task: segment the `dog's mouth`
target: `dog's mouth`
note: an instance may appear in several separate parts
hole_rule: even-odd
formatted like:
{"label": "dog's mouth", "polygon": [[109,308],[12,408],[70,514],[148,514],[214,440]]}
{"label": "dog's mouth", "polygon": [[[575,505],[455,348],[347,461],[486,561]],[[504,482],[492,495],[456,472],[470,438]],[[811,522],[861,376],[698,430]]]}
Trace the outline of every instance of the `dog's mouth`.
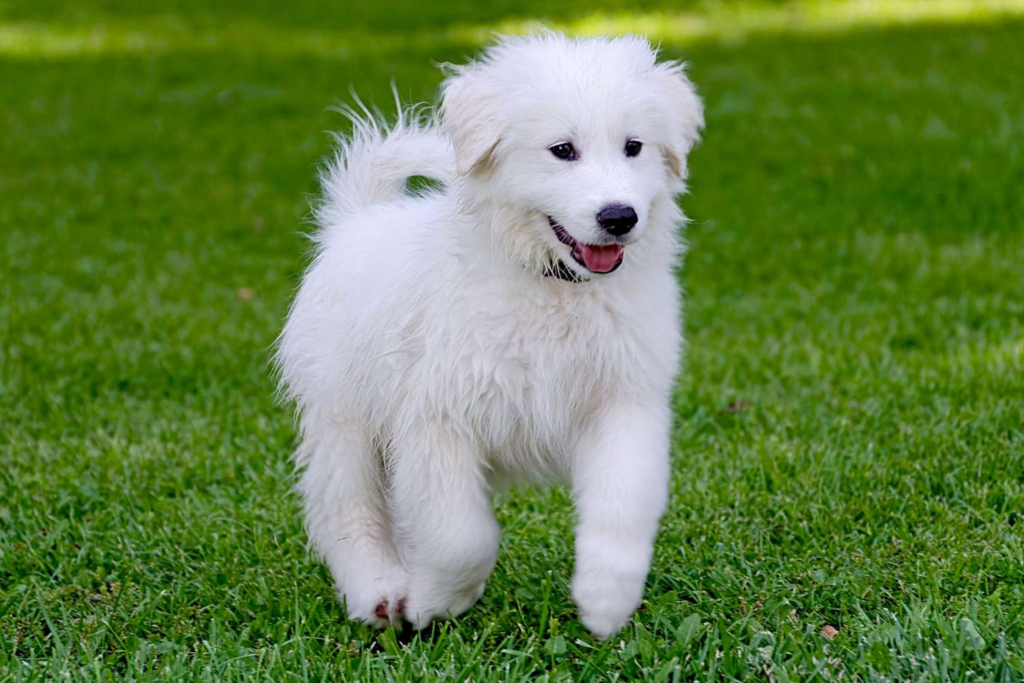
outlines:
{"label": "dog's mouth", "polygon": [[593,273],[609,273],[615,270],[622,264],[624,251],[624,247],[620,244],[592,245],[580,243],[567,232],[565,228],[550,216],[547,216],[548,221],[558,240],[570,248],[573,259],[579,264]]}

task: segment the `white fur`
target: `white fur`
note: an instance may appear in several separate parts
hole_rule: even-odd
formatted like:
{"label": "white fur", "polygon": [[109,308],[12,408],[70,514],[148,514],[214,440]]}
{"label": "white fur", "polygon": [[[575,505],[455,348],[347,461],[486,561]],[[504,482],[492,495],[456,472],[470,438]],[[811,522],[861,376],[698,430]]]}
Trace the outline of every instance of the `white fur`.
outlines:
{"label": "white fur", "polygon": [[[504,38],[469,66],[451,67],[443,88],[440,125],[406,113],[390,131],[370,117],[354,116],[355,129],[324,173],[316,258],[306,274],[280,340],[278,360],[286,393],[299,404],[301,440],[297,455],[310,540],[330,567],[350,617],[380,627],[406,618],[417,628],[467,609],[480,597],[496,559],[500,530],[490,510],[489,493],[499,480],[562,481],[571,484],[578,512],[577,557],[572,589],[583,623],[601,639],[623,627],[641,600],[659,519],[665,507],[669,477],[670,396],[681,352],[680,296],[674,270],[682,248],[677,232],[684,219],[673,198],[684,189],[685,159],[703,124],[701,104],[679,64],[659,62],[644,38],[574,39],[547,32],[527,38]],[[618,271],[592,275],[572,259],[545,219],[550,214],[582,243],[600,239],[595,213],[609,203],[630,203],[640,215]],[[405,179],[416,174],[443,180],[444,189],[411,196],[404,192]],[[542,275],[554,257],[588,278],[574,283]],[[575,162],[556,160],[547,147],[571,139],[581,154]],[[640,156],[627,159],[622,148],[630,136],[645,143]]]}

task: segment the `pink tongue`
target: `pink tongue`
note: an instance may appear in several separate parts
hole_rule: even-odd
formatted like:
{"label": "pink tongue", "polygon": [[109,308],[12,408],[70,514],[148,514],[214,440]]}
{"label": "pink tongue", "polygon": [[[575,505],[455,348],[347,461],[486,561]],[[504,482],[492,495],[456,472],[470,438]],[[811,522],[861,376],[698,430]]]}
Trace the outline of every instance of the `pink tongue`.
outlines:
{"label": "pink tongue", "polygon": [[588,269],[597,273],[607,273],[614,269],[622,255],[623,249],[621,245],[613,245],[597,246],[578,244],[576,250],[576,254]]}

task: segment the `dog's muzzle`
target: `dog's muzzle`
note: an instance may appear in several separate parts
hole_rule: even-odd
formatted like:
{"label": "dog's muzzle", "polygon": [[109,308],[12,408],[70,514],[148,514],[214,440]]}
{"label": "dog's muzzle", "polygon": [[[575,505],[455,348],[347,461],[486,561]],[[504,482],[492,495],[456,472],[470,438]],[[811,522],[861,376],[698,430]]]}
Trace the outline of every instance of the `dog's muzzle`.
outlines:
{"label": "dog's muzzle", "polygon": [[[563,244],[569,247],[571,255],[578,264],[595,274],[607,274],[616,270],[623,263],[624,248],[621,244],[613,243],[602,245],[593,245],[581,243],[575,239],[566,231],[564,227],[550,216],[546,217],[557,239]],[[569,269],[563,262],[561,267]]]}

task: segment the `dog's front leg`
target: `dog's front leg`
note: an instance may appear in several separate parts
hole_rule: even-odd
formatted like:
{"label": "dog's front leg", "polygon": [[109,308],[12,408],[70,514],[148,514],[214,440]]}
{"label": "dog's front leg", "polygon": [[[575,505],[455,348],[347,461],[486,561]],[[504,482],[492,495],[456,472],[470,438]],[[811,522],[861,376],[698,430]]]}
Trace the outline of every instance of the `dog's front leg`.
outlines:
{"label": "dog's front leg", "polygon": [[434,619],[458,615],[473,605],[479,598],[495,562],[500,538],[500,529],[491,511],[481,457],[468,438],[449,425],[429,424],[412,429],[396,448],[390,501],[399,538],[400,551],[409,570],[409,593],[404,616],[417,630],[426,627]]}
{"label": "dog's front leg", "polygon": [[581,441],[573,467],[573,486],[578,515],[576,546],[576,565],[572,589],[582,623],[597,637],[603,639],[620,630],[641,602],[659,519],[666,504],[669,480],[669,445],[670,415],[667,406],[630,406],[616,405],[603,412]]}

